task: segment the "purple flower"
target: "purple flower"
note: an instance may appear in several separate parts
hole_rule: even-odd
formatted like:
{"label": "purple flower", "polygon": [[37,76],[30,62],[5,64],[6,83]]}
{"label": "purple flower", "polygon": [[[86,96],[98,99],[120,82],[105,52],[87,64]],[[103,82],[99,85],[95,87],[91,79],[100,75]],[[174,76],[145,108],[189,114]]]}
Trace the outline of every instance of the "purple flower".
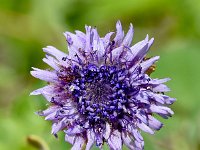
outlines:
{"label": "purple flower", "polygon": [[49,107],[38,115],[45,116],[45,120],[51,120],[53,124],[52,127],[52,134],[56,135],[61,130],[65,132],[65,140],[73,145],[72,150],[81,150],[83,149],[90,150],[94,144],[101,149],[103,144],[107,143],[111,150],[121,150],[124,143],[130,150],[142,150],[144,146],[144,142],[140,132],[141,130],[151,134],[160,129],[164,125],[152,115],[157,114],[164,118],[170,117],[174,112],[167,106],[173,103],[176,100],[164,94],[170,90],[165,84],[170,78],[160,79],[152,79],[149,75],[155,69],[154,63],[160,58],[158,56],[147,58],[146,54],[154,41],[153,37],[149,40],[148,34],[145,39],[131,46],[134,31],[131,23],[129,30],[125,36],[120,22],[118,21],[116,25],[117,32],[112,39],[114,32],[110,32],[103,37],[99,37],[97,29],[90,26],[86,26],[86,33],[79,31],[75,31],[75,34],[68,32],[63,33],[67,39],[69,54],[64,53],[51,46],[48,46],[42,50],[47,53],[46,57],[42,60],[53,68],[50,70],[44,70],[33,68],[31,74],[35,77],[48,82],[48,85],[32,92],[31,95],[37,95],[41,94],[46,98],[49,103]]}

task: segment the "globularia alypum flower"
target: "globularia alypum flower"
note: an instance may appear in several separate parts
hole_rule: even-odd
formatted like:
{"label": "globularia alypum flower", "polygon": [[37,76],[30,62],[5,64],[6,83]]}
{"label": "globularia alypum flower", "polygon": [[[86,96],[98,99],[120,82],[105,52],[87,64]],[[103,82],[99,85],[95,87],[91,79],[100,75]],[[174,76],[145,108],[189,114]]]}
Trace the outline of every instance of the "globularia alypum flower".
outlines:
{"label": "globularia alypum flower", "polygon": [[35,77],[48,82],[48,85],[32,92],[31,95],[37,95],[41,94],[46,98],[49,103],[49,108],[39,113],[40,116],[45,116],[45,120],[50,120],[53,122],[52,129],[52,134],[56,135],[58,131],[63,130],[65,133],[65,139],[73,145],[72,150],[81,150],[83,149],[90,150],[94,144],[101,149],[103,144],[107,143],[111,150],[121,150],[124,143],[130,150],[142,150],[144,146],[144,142],[140,130],[153,134],[155,130],[159,130],[162,126],[162,123],[152,116],[156,113],[164,118],[170,117],[174,112],[167,106],[173,103],[175,99],[163,94],[170,90],[164,83],[168,81],[168,78],[162,79],[152,79],[149,75],[155,68],[154,63],[160,58],[158,56],[147,58],[146,55],[154,40],[152,37],[149,41],[148,34],[145,39],[131,46],[134,31],[131,23],[129,30],[125,36],[120,22],[118,21],[116,25],[116,34],[110,32],[103,37],[99,37],[97,29],[90,26],[86,26],[86,33],[79,31],[75,31],[75,34],[68,32],[64,32],[68,45],[68,54],[62,52],[51,46],[48,46],[42,50],[47,53],[46,57],[42,60],[54,69],[50,70],[44,70],[33,68],[31,74]]}

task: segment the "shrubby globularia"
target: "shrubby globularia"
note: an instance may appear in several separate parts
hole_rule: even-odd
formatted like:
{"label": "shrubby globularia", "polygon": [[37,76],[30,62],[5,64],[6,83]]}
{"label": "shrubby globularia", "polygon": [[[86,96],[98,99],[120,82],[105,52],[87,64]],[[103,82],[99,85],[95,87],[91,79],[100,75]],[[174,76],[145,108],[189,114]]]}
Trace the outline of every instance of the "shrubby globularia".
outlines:
{"label": "shrubby globularia", "polygon": [[68,54],[62,52],[52,46],[48,46],[42,50],[47,54],[43,61],[53,68],[50,70],[44,70],[33,68],[31,74],[35,77],[48,82],[48,85],[32,92],[31,95],[37,95],[41,94],[46,98],[49,103],[49,107],[45,110],[37,113],[42,116],[45,116],[45,120],[51,120],[53,124],[52,127],[52,133],[56,136],[58,131],[65,131],[65,140],[72,144],[72,150],[81,150],[83,149],[90,150],[94,144],[101,149],[103,144],[106,142],[111,150],[121,150],[124,143],[130,150],[142,150],[144,146],[144,142],[140,132],[141,130],[154,135],[154,130],[158,130],[164,125],[152,115],[157,114],[165,118],[169,117],[174,113],[168,106],[176,100],[164,94],[170,90],[165,84],[170,78],[160,79],[151,79],[150,74],[155,68],[154,64],[159,58],[159,56],[148,58],[146,54],[150,48],[154,40],[153,38],[149,39],[148,34],[145,39],[131,46],[134,31],[132,23],[126,35],[125,35],[119,20],[116,24],[116,34],[110,32],[103,37],[99,36],[96,28],[90,26],[86,26],[86,33],[79,31],[75,31],[75,34],[68,32],[64,32],[68,45]]}

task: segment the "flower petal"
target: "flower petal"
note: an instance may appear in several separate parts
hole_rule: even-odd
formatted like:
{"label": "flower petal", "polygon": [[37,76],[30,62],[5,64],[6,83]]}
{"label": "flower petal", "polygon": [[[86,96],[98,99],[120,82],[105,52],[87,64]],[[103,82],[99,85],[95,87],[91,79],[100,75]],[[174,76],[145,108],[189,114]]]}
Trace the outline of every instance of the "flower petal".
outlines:
{"label": "flower petal", "polygon": [[125,47],[122,46],[118,47],[114,49],[111,51],[112,55],[112,59],[113,61],[117,61],[118,60],[120,55],[121,55],[124,50],[124,48]]}
{"label": "flower petal", "polygon": [[163,115],[163,117],[166,116],[170,116],[174,114],[174,113],[170,108],[163,106],[161,106],[151,105],[149,109],[151,112]]}
{"label": "flower petal", "polygon": [[70,136],[66,134],[65,135],[65,141],[66,141],[73,145],[75,140],[76,136]]}
{"label": "flower petal", "polygon": [[160,57],[158,56],[154,56],[156,57],[153,57],[141,63],[142,70],[141,71],[142,73],[146,73],[144,72],[147,71],[149,67],[151,67],[155,62],[159,60]]}
{"label": "flower petal", "polygon": [[169,92],[170,90],[167,86],[163,84],[160,84],[158,85],[154,87],[153,86],[153,91],[156,92]]}
{"label": "flower petal", "polygon": [[62,120],[57,123],[53,123],[52,128],[52,129],[51,133],[54,134],[55,134],[59,131],[65,128],[66,126],[66,118],[63,118]]}
{"label": "flower petal", "polygon": [[59,50],[52,46],[48,46],[45,48],[43,48],[43,51],[53,56],[59,60],[59,61],[63,61],[62,60],[63,57],[67,57],[67,54]]}
{"label": "flower petal", "polygon": [[46,58],[43,58],[43,61],[54,69],[58,71],[60,69],[58,65],[59,62],[54,58],[50,56],[46,55]]}
{"label": "flower petal", "polygon": [[116,30],[116,35],[114,39],[115,43],[117,46],[121,45],[121,43],[123,39],[124,35],[124,30],[123,32],[122,26],[120,21],[117,21],[116,26],[117,32]]}
{"label": "flower petal", "polygon": [[85,150],[90,150],[92,147],[95,141],[95,135],[93,131],[89,130],[88,132],[87,130],[87,142]]}
{"label": "flower petal", "polygon": [[165,103],[169,105],[174,103],[176,100],[175,98],[172,98],[168,96],[164,95],[163,96]]}
{"label": "flower petal", "polygon": [[42,80],[49,82],[57,82],[58,80],[58,79],[57,75],[53,72],[48,71],[46,70],[42,70],[37,68],[33,68],[34,70],[30,72],[33,77],[34,75],[34,77],[39,79]]}
{"label": "flower petal", "polygon": [[107,121],[106,123],[106,130],[105,128],[103,136],[106,140],[110,137],[111,131],[111,127],[109,123]]}
{"label": "flower petal", "polygon": [[73,126],[67,129],[66,132],[68,135],[73,135],[71,136],[81,133],[83,129],[78,125],[73,125]]}
{"label": "flower petal", "polygon": [[86,142],[84,138],[80,136],[77,136],[75,139],[73,146],[71,149],[72,150],[83,150],[83,148],[85,144],[85,142]]}
{"label": "flower petal", "polygon": [[133,35],[134,33],[133,26],[134,25],[130,24],[129,30],[122,43],[123,46],[130,46],[130,45],[132,41]]}
{"label": "flower petal", "polygon": [[111,150],[121,150],[122,148],[122,143],[121,134],[118,130],[114,130],[110,136],[110,137],[107,142]]}
{"label": "flower petal", "polygon": [[48,85],[44,87],[33,91],[33,92],[30,93],[30,95],[39,95],[43,93],[47,93],[51,92],[49,93],[53,92],[54,87],[52,85]]}
{"label": "flower petal", "polygon": [[122,139],[124,144],[131,150],[135,150],[136,149],[134,141],[131,137],[128,132],[124,131],[123,133],[122,131]]}
{"label": "flower petal", "polygon": [[163,125],[163,124],[152,116],[150,115],[148,115],[148,123],[149,127],[154,129],[155,130],[159,130]]}
{"label": "flower petal", "polygon": [[85,52],[91,52],[91,41],[92,43],[91,38],[91,26],[85,26],[86,32],[86,43]]}
{"label": "flower petal", "polygon": [[143,150],[144,145],[144,141],[143,138],[137,129],[136,130],[133,126],[129,125],[128,124],[128,129],[129,133],[131,133],[135,140],[134,141],[135,147],[136,145],[136,150]]}
{"label": "flower petal", "polygon": [[137,125],[138,127],[145,132],[149,133],[150,134],[154,134],[154,131],[147,126],[147,125],[140,121],[137,123]]}
{"label": "flower petal", "polygon": [[108,46],[109,45],[111,36],[115,33],[114,32],[110,32],[106,34],[102,39],[104,44],[104,45],[105,50]]}

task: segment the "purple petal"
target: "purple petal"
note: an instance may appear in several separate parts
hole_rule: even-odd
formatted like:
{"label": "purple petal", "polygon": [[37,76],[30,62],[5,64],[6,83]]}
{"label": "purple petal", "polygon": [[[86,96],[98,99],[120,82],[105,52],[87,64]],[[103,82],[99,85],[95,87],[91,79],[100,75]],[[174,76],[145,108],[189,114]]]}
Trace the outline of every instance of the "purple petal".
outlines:
{"label": "purple petal", "polygon": [[75,32],[78,37],[85,43],[86,36],[85,33],[82,32],[78,30],[75,31]]}
{"label": "purple petal", "polygon": [[111,51],[112,55],[112,60],[118,60],[119,58],[119,57],[124,50],[124,48],[125,47],[121,46],[116,48]]}
{"label": "purple petal", "polygon": [[68,32],[65,32],[64,34],[66,38],[67,42],[68,40],[68,45],[71,50],[72,47],[72,49],[77,51],[79,48],[83,49],[85,45],[84,44],[84,43],[81,38],[80,38],[76,35],[72,33]]}
{"label": "purple petal", "polygon": [[95,141],[95,135],[93,131],[89,130],[88,132],[87,130],[87,142],[85,150],[90,150],[92,147]]}
{"label": "purple petal", "polygon": [[117,45],[121,45],[122,39],[123,41],[124,34],[121,23],[119,20],[116,24],[116,29],[117,29],[115,38],[114,39],[114,40]]}
{"label": "purple petal", "polygon": [[163,84],[160,84],[158,85],[154,87],[153,86],[153,91],[156,92],[169,92],[170,90],[167,86]]}
{"label": "purple petal", "polygon": [[164,95],[163,96],[165,103],[169,105],[174,103],[176,100],[175,98],[172,98],[168,96]]}
{"label": "purple petal", "polygon": [[49,93],[53,92],[54,88],[52,85],[48,85],[44,87],[36,90],[30,93],[30,95],[39,95],[43,93]]}
{"label": "purple petal", "polygon": [[52,85],[48,85],[44,87],[36,90],[30,93],[30,95],[38,95],[42,94],[45,98],[46,100],[50,102],[52,100],[52,96],[53,98],[55,96],[55,92],[56,90],[54,86]]}
{"label": "purple petal", "polygon": [[130,26],[129,30],[122,43],[123,46],[130,46],[131,42],[132,42],[133,35],[134,33],[133,26],[131,23]]}
{"label": "purple petal", "polygon": [[78,125],[75,125],[66,130],[66,133],[69,135],[75,135],[81,133],[83,129]]}
{"label": "purple petal", "polygon": [[107,48],[109,43],[110,43],[110,39],[111,37],[114,33],[115,32],[110,32],[106,34],[105,37],[102,38],[104,45],[105,50]]}
{"label": "purple petal", "polygon": [[110,137],[111,131],[111,127],[109,123],[107,121],[106,123],[106,128],[104,132],[103,136],[106,140]]}
{"label": "purple petal", "polygon": [[145,124],[143,122],[139,121],[137,125],[139,128],[145,132],[146,132],[150,134],[154,134],[154,131],[151,129]]}
{"label": "purple petal", "polygon": [[65,32],[64,34],[68,42],[68,48],[69,56],[72,60],[73,59],[77,60],[77,57],[75,57],[76,55],[82,60],[84,60],[85,59],[82,53],[84,48],[85,48],[85,44],[84,40],[83,40],[76,35],[72,33],[68,32]]}
{"label": "purple petal", "polygon": [[122,148],[122,143],[121,134],[118,130],[114,130],[110,136],[110,137],[107,142],[110,148],[110,149],[115,150],[121,150]]}
{"label": "purple petal", "polygon": [[34,70],[30,72],[33,77],[34,75],[34,77],[39,79],[42,80],[49,82],[58,82],[58,78],[56,74],[56,73],[44,70],[42,70],[37,68],[33,68]]}
{"label": "purple petal", "polygon": [[57,112],[58,111],[55,111],[45,117],[45,120],[56,120]]}
{"label": "purple petal", "polygon": [[135,149],[142,150],[143,150],[144,145],[144,141],[143,138],[137,129],[136,130],[133,126],[129,125],[128,124],[128,129],[129,133],[131,133],[135,140],[134,141],[135,145],[137,148]]}
{"label": "purple petal", "polygon": [[59,109],[58,106],[52,106],[47,109],[41,112],[39,112],[39,115],[43,116],[47,116],[53,113]]}
{"label": "purple petal", "polygon": [[46,55],[46,58],[43,58],[43,61],[54,69],[58,71],[60,69],[58,65],[59,63],[56,59],[50,56]]}
{"label": "purple petal", "polygon": [[85,145],[85,141],[86,142],[84,138],[80,136],[77,136],[75,139],[75,141],[72,148],[70,149],[73,150],[83,150],[83,146]]}
{"label": "purple petal", "polygon": [[59,50],[52,46],[48,46],[45,48],[43,48],[43,51],[53,56],[59,60],[59,61],[63,61],[62,60],[63,57],[67,57],[67,54]]}
{"label": "purple petal", "polygon": [[149,67],[150,67],[158,60],[159,60],[160,57],[158,56],[154,56],[156,57],[153,57],[141,63],[142,71],[142,73],[146,73],[144,72],[147,71]]}
{"label": "purple petal", "polygon": [[[101,38],[99,36],[96,28],[92,28],[91,32],[92,36],[92,39],[95,40],[99,40]],[[91,40],[91,42],[92,42],[92,41]]]}
{"label": "purple petal", "polygon": [[149,50],[152,45],[154,41],[154,38],[151,38],[148,43],[148,48]]}
{"label": "purple petal", "polygon": [[57,123],[55,123],[52,125],[52,129],[51,133],[54,134],[55,134],[59,131],[65,128],[66,126],[66,118],[63,118],[62,120]]}
{"label": "purple petal", "polygon": [[161,106],[151,105],[149,109],[150,109],[151,112],[165,115],[170,116],[174,114],[174,113],[170,108],[163,106]]}
{"label": "purple petal", "polygon": [[73,145],[75,140],[76,136],[70,136],[66,134],[65,135],[65,141],[66,141]]}
{"label": "purple petal", "polygon": [[132,72],[135,70],[135,66],[134,65],[138,63],[140,62],[138,61],[141,61],[144,57],[145,56],[148,49],[146,48],[148,48],[148,44],[145,44],[145,45],[137,49],[137,51],[134,51],[133,56],[131,62],[131,63],[129,71]]}
{"label": "purple petal", "polygon": [[148,121],[149,127],[154,129],[155,130],[159,130],[163,125],[163,124],[152,116],[150,115],[148,115]]}
{"label": "purple petal", "polygon": [[123,133],[122,131],[122,138],[123,142],[129,149],[134,150],[136,149],[134,141],[129,134],[129,133],[124,131]]}
{"label": "purple petal", "polygon": [[102,40],[100,39],[96,39],[98,40],[93,40],[93,51],[97,54],[98,60],[102,58],[102,57],[105,53],[104,45]]}
{"label": "purple petal", "polygon": [[87,52],[91,52],[91,41],[92,43],[91,38],[91,26],[85,26],[86,32],[86,44],[85,51]]}
{"label": "purple petal", "polygon": [[153,79],[148,82],[148,84],[161,84],[166,82],[172,79],[168,78],[165,78],[163,79]]}
{"label": "purple petal", "polygon": [[164,97],[163,99],[162,94],[158,94],[151,92],[145,92],[149,95],[150,99],[156,100],[155,101],[160,103],[162,104],[166,103],[164,101]]}

